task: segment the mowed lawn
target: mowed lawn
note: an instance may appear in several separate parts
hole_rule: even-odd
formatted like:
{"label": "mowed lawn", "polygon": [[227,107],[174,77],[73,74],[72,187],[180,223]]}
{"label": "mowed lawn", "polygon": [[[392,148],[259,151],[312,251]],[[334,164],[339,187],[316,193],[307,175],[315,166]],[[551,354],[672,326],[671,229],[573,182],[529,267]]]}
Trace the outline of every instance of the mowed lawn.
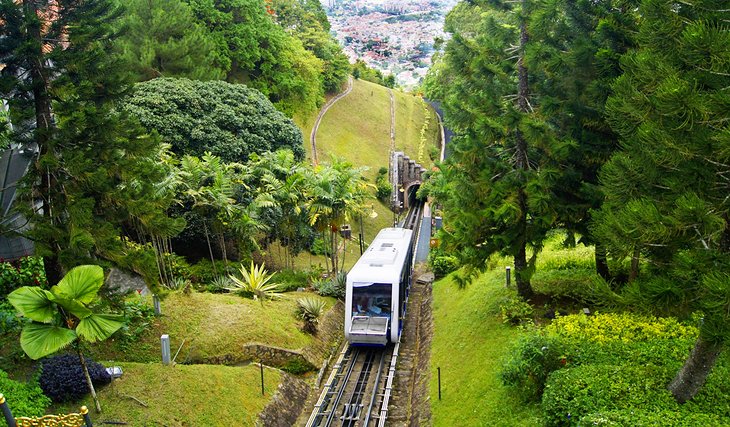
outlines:
{"label": "mowed lawn", "polygon": [[299,349],[311,343],[312,336],[301,331],[295,313],[297,299],[304,297],[323,298],[327,303],[327,309],[334,303],[334,299],[320,297],[312,293],[298,292],[284,293],[281,299],[262,303],[232,294],[192,293],[187,295],[179,291],[168,295],[161,303],[163,315],[154,321],[138,342],[129,344],[114,338],[92,349],[96,360],[122,360],[138,362],[160,361],[160,335],[169,334],[173,353],[185,342],[178,357],[178,362],[196,362],[219,359],[231,363],[239,362],[242,345],[254,342],[290,349]]}
{"label": "mowed lawn", "polygon": [[[541,424],[539,405],[525,404],[515,397],[502,385],[498,375],[502,360],[506,357],[511,345],[519,336],[519,330],[502,323],[496,301],[504,292],[504,272],[497,269],[486,273],[464,289],[460,289],[448,277],[433,284],[433,308],[434,330],[431,359],[431,382],[430,393],[433,422],[435,427],[476,426],[534,427]],[[441,386],[442,400],[438,399],[437,370],[440,366],[441,372]]]}
{"label": "mowed lawn", "polygon": [[121,362],[113,365],[122,367],[124,375],[112,383],[97,390],[102,407],[102,413],[97,415],[90,395],[81,401],[54,406],[51,410],[55,413],[78,412],[81,405],[85,405],[89,408],[94,426],[114,422],[137,427],[156,426],[184,427],[203,426],[254,426],[258,415],[273,396],[280,382],[280,371],[269,368],[264,368],[264,395],[261,394],[260,368],[257,364],[243,367],[234,367],[210,365],[186,365],[164,366],[158,362],[148,364]]}

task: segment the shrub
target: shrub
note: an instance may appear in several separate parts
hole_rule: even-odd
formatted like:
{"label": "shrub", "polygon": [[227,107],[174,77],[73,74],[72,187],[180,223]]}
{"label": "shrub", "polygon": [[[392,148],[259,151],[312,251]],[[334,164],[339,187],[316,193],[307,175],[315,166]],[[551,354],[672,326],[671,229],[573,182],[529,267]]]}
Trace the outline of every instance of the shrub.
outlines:
{"label": "shrub", "polygon": [[153,307],[148,304],[139,294],[137,297],[128,299],[123,305],[124,317],[126,321],[125,325],[115,334],[123,344],[130,344],[139,340],[142,335],[146,332],[155,318],[155,312]]}
{"label": "shrub", "polygon": [[311,272],[286,269],[288,270],[282,270],[277,272],[277,281],[279,284],[279,288],[281,292],[287,292],[294,291],[298,288],[302,287],[305,288],[308,286],[311,276]]}
{"label": "shrub", "polygon": [[331,249],[322,237],[318,237],[313,240],[309,250],[313,255],[320,255],[331,256]]}
{"label": "shrub", "polygon": [[[41,364],[41,372],[39,382],[44,394],[49,397],[55,402],[61,402],[77,400],[90,392],[78,356],[67,354],[44,359]],[[88,358],[85,359],[92,382],[96,386],[107,384],[111,382],[111,378],[102,365]]]}
{"label": "shrub", "polygon": [[51,404],[51,400],[46,396],[38,385],[34,383],[24,383],[12,380],[8,376],[6,372],[0,370],[0,390],[6,398],[9,407],[15,417],[39,417],[44,415],[46,407]]}
{"label": "shrub", "polygon": [[330,279],[321,280],[313,284],[319,295],[333,297],[342,300],[345,298],[346,286],[346,273],[341,271],[334,277]]}
{"label": "shrub", "polygon": [[585,365],[569,369],[560,370],[551,374],[546,385],[542,401],[542,407],[546,426],[577,426],[582,417],[600,411],[634,409],[651,411],[668,410],[679,410],[679,406],[665,387],[674,373],[655,366],[611,365]]}
{"label": "shrub", "polygon": [[604,411],[585,416],[580,419],[579,425],[586,426],[619,427],[625,426],[640,427],[652,427],[656,426],[669,427],[723,426],[730,426],[730,420],[713,414],[697,413],[686,413],[668,410],[654,411],[637,410],[636,409],[626,410]]}
{"label": "shrub", "polygon": [[296,375],[300,375],[311,371],[316,368],[311,364],[302,358],[294,358],[287,361],[281,368],[284,371],[290,374]]}
{"label": "shrub", "polygon": [[503,383],[514,386],[520,395],[529,400],[538,400],[550,373],[561,368],[587,364],[621,365],[629,362],[635,365],[652,365],[676,372],[682,365],[694,343],[697,335],[696,328],[684,325],[671,318],[659,318],[627,314],[599,314],[588,316],[582,315],[560,316],[541,330],[532,332],[520,339],[510,353],[511,357],[504,363],[501,374]]}
{"label": "shrub", "polygon": [[321,299],[306,297],[308,298],[302,298],[297,300],[296,316],[304,322],[303,331],[316,335],[319,318],[324,314],[326,303]]}
{"label": "shrub", "polygon": [[552,372],[561,368],[567,363],[560,341],[541,334],[529,334],[521,338],[510,353],[510,357],[504,364],[500,373],[501,379],[504,385],[512,386],[525,401],[539,401],[541,397],[548,378]]}
{"label": "shrub", "polygon": [[500,305],[500,312],[504,323],[508,323],[515,325],[531,320],[534,312],[533,307],[515,293],[513,293],[506,298]]}
{"label": "shrub", "polygon": [[202,285],[209,284],[219,276],[230,274],[226,269],[225,262],[221,260],[216,260],[214,269],[212,261],[205,259],[203,259],[189,267],[190,279],[196,284]]}
{"label": "shrub", "polygon": [[443,277],[456,270],[459,266],[458,258],[452,255],[448,255],[441,250],[436,249],[430,252],[428,258],[428,262],[431,270],[436,277]]}
{"label": "shrub", "polygon": [[22,321],[14,307],[6,300],[2,300],[0,303],[0,333],[3,334],[10,332],[18,332],[22,326]]}
{"label": "shrub", "polygon": [[568,297],[578,301],[589,301],[593,296],[591,284],[597,275],[594,269],[579,269],[567,270],[557,269],[555,270],[537,270],[532,278],[533,290],[538,293],[555,297]]}
{"label": "shrub", "polygon": [[376,188],[376,197],[380,200],[384,202],[388,202],[390,197],[392,193],[392,187],[389,181],[387,176],[388,172],[387,168],[381,167],[375,180]]}
{"label": "shrub", "polygon": [[273,277],[275,273],[269,274],[265,268],[265,264],[257,266],[251,260],[251,267],[247,270],[241,263],[240,272],[241,278],[232,275],[229,276],[232,286],[227,288],[229,290],[243,296],[251,297],[255,300],[259,300],[263,304],[264,299],[273,299],[280,296],[278,284],[268,283]]}
{"label": "shrub", "polygon": [[40,257],[24,257],[11,262],[0,262],[0,296],[4,296],[16,289],[25,286],[46,286],[47,284],[42,258]]}

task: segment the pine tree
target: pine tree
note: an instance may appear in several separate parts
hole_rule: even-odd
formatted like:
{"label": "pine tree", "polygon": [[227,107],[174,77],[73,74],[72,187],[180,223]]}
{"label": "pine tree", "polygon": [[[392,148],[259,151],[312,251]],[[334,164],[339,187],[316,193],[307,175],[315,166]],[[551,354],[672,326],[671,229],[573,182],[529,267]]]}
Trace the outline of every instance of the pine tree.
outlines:
{"label": "pine tree", "polygon": [[699,337],[688,359],[668,388],[679,403],[692,398],[703,384],[730,335],[730,274],[730,201],[727,196],[730,167],[730,124],[727,119],[730,108],[730,27],[726,3],[721,0],[704,0],[688,3],[678,3],[666,0],[644,0],[641,8],[642,20],[638,38],[639,48],[623,57],[621,62],[624,72],[614,86],[615,94],[609,98],[607,109],[609,121],[621,138],[622,150],[613,156],[602,170],[601,177],[607,200],[597,218],[596,233],[604,241],[615,256],[631,256],[636,250],[647,263],[647,277],[636,280],[633,294],[645,297],[651,305],[675,310],[702,311],[704,315]]}
{"label": "pine tree", "polygon": [[206,28],[197,23],[190,7],[181,0],[159,0],[152,2],[145,0],[131,0],[125,2],[126,12],[122,22],[125,27],[124,32],[118,43],[121,51],[131,65],[137,76],[137,80],[142,81],[164,76],[169,77],[185,77],[202,80],[221,79],[226,75],[224,71],[230,67],[230,61],[217,55],[215,44]]}
{"label": "pine tree", "polygon": [[444,207],[446,221],[444,244],[459,251],[462,263],[477,270],[483,270],[487,257],[497,252],[514,257],[518,293],[527,300],[533,295],[530,279],[545,235],[555,221],[552,186],[558,173],[554,163],[565,155],[570,144],[555,139],[554,132],[535,112],[537,98],[530,93],[531,78],[526,57],[530,38],[529,23],[533,5],[526,0],[516,4],[507,2],[495,5],[483,2],[460,3],[449,15],[446,24],[453,37],[447,44],[442,63],[433,77],[438,83],[429,83],[426,87],[440,87],[434,95],[443,100],[447,124],[457,135],[452,141],[452,154],[441,167],[440,175],[428,186],[430,192]]}
{"label": "pine tree", "polygon": [[155,199],[153,185],[165,176],[152,157],[158,153],[158,141],[144,135],[137,125],[115,109],[112,103],[130,88],[125,67],[111,54],[120,11],[115,2],[104,0],[58,0],[51,2],[28,0],[18,2],[2,0],[0,18],[7,23],[5,36],[0,43],[0,60],[7,65],[2,72],[2,96],[8,100],[17,127],[16,140],[38,150],[38,154],[31,171],[25,177],[22,193],[24,203],[18,204],[32,226],[27,236],[35,242],[36,254],[43,256],[47,277],[51,284],[58,282],[68,268],[102,257],[112,257],[121,251],[121,229],[123,222],[138,214],[151,215],[146,210]]}
{"label": "pine tree", "polygon": [[619,57],[635,45],[635,34],[638,29],[638,15],[635,11],[640,0],[610,0],[598,2],[553,0],[541,2],[532,22],[534,44],[530,45],[529,66],[538,77],[533,80],[533,90],[540,94],[540,114],[553,126],[560,138],[574,140],[576,144],[561,166],[561,172],[555,191],[558,198],[559,222],[562,227],[581,236],[581,243],[595,245],[596,272],[607,280],[611,279],[602,242],[594,238],[589,229],[593,210],[600,208],[603,199],[598,180],[598,170],[618,148],[618,137],[605,118],[605,103],[611,91],[610,86],[621,73]]}

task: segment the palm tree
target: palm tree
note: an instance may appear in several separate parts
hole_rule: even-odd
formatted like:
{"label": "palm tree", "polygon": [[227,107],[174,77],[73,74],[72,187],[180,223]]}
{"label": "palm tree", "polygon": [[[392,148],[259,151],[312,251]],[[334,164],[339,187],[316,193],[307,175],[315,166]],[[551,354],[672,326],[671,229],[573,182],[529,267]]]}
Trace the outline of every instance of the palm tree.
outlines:
{"label": "palm tree", "polygon": [[73,344],[80,360],[90,392],[94,400],[97,412],[102,411],[79,344],[79,340],[94,342],[106,340],[124,324],[123,317],[116,315],[95,313],[89,308],[98,298],[98,292],[104,281],[104,274],[101,267],[93,265],[81,265],[70,270],[50,291],[37,287],[21,287],[8,295],[8,299],[20,315],[32,320],[23,327],[20,338],[21,347],[30,358],[36,360],[57,352]]}
{"label": "palm tree", "polygon": [[362,177],[363,168],[353,168],[351,163],[333,158],[332,164],[316,167],[308,177],[309,183],[306,188],[307,194],[307,207],[309,212],[310,224],[324,233],[329,230],[331,253],[332,271],[337,274],[338,268],[338,254],[339,248],[337,237],[340,226],[355,216],[368,210],[365,203],[372,195],[367,189],[373,185],[366,182]]}

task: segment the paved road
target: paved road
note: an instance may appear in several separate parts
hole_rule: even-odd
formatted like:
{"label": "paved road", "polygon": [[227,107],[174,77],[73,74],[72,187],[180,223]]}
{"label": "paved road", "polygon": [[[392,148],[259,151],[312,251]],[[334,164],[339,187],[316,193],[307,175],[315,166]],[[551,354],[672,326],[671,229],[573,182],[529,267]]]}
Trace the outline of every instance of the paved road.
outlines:
{"label": "paved road", "polygon": [[351,75],[348,79],[348,83],[347,87],[345,91],[337,95],[331,99],[321,108],[311,132],[310,136],[310,140],[312,148],[312,158],[314,165],[318,165],[318,157],[316,147],[316,135],[321,121],[324,115],[331,106],[351,92],[353,85],[353,79]]}

